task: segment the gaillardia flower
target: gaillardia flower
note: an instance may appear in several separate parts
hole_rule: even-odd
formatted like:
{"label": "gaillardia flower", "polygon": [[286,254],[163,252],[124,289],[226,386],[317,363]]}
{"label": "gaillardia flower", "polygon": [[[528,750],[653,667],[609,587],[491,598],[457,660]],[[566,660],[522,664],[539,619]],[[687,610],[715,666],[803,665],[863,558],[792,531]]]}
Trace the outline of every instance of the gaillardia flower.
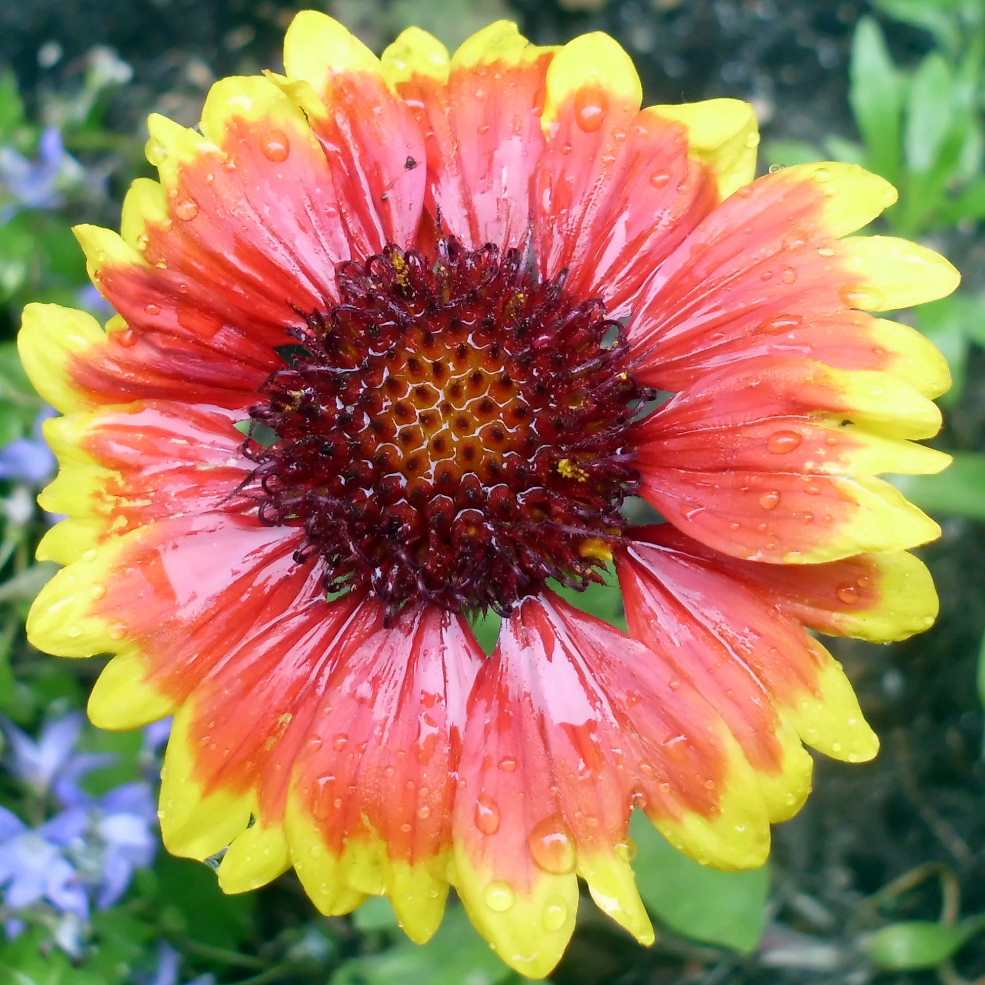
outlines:
{"label": "gaillardia flower", "polygon": [[[286,33],[285,74],[223,79],[208,94],[199,131],[152,115],[147,153],[161,180],[135,180],[124,204],[121,234],[85,225],[77,230],[93,280],[118,312],[103,329],[90,315],[49,305],[29,306],[19,342],[24,362],[40,393],[64,414],[46,425],[62,471],[40,498],[45,509],[69,516],[44,537],[38,556],[65,564],[33,605],[28,634],[37,647],[68,657],[115,653],[93,689],[88,712],[98,726],[127,729],[174,714],[160,803],[163,839],[173,853],[201,859],[223,852],[218,879],[230,893],[261,886],[291,866],[322,913],[349,913],[369,894],[387,894],[410,937],[423,942],[439,925],[450,884],[504,960],[527,975],[546,975],[572,935],[582,877],[597,904],[644,943],[654,936],[634,884],[626,825],[635,806],[677,847],[712,866],[759,866],[768,853],[770,822],[791,817],[810,790],[812,761],[802,743],[849,762],[871,758],[877,745],[840,667],[810,631],[890,641],[929,627],[938,607],[927,569],[905,550],[937,537],[938,527],[877,474],[937,472],[948,458],[911,441],[935,434],[949,370],[939,353],[913,329],[868,314],[938,298],[956,287],[957,272],[933,251],[895,238],[850,236],[896,199],[887,182],[850,164],[794,166],[753,181],[757,132],[751,107],[730,99],[641,109],[641,84],[628,56],[609,36],[591,33],[556,49],[531,46],[510,23],[491,24],[450,55],[434,37],[410,28],[379,59],[328,16],[303,11]],[[612,562],[625,595],[628,635],[573,607],[548,586],[587,587]],[[506,616],[495,652],[482,655],[468,618],[488,608]],[[637,493],[667,522],[630,527],[621,507]]]}

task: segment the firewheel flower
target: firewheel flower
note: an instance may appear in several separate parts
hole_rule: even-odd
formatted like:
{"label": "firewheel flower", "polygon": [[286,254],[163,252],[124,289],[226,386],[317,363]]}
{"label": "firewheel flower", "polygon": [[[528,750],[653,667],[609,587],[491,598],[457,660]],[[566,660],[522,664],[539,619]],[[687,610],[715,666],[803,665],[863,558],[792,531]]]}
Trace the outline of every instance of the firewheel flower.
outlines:
{"label": "firewheel flower", "polygon": [[[223,852],[217,874],[229,893],[256,888],[292,867],[322,913],[347,914],[369,894],[388,894],[409,937],[423,942],[439,925],[450,885],[505,961],[528,976],[548,973],[574,928],[581,877],[598,906],[645,943],[654,933],[634,885],[626,822],[638,807],[674,845],[710,866],[757,867],[769,851],[769,824],[795,814],[811,787],[811,748],[850,762],[870,759],[878,747],[840,666],[810,631],[886,642],[928,628],[938,607],[927,569],[906,550],[937,537],[938,526],[877,475],[938,472],[948,458],[913,441],[936,433],[949,370],[939,353],[910,327],[870,315],[942,297],[959,278],[943,257],[899,238],[851,235],[896,200],[891,185],[855,165],[793,166],[753,181],[757,132],[751,107],[730,99],[641,109],[641,83],[627,54],[606,34],[588,34],[555,49],[532,46],[507,22],[487,26],[450,56],[433,36],[410,28],[378,58],[332,18],[303,11],[287,31],[283,74],[222,79],[208,93],[199,130],[152,115],[146,153],[160,180],[137,179],[124,202],[121,234],[87,225],[77,229],[93,280],[118,313],[102,328],[90,315],[52,305],[30,305],[18,344],[38,391],[64,414],[46,425],[62,471],[40,498],[45,509],[68,516],[44,537],[38,556],[67,565],[44,588],[29,616],[29,637],[40,648],[69,658],[112,652],[88,703],[95,724],[121,730],[174,714],[159,808],[169,850],[200,860]],[[591,617],[554,594],[552,582],[584,589],[613,563],[624,594],[628,634]],[[506,616],[496,651],[484,657],[468,619],[489,608]],[[622,507],[638,494],[665,522],[630,526]]]}

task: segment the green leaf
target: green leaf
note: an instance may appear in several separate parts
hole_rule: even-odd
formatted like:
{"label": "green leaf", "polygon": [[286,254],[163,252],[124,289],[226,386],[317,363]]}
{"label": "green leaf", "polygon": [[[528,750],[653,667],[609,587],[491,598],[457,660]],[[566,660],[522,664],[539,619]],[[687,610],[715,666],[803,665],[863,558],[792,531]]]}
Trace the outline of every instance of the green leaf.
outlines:
{"label": "green leaf", "polygon": [[385,897],[371,897],[359,906],[353,915],[353,924],[359,931],[364,932],[390,931],[398,929],[398,920],[389,899]]}
{"label": "green leaf", "polygon": [[854,34],[850,76],[850,100],[857,124],[866,144],[869,167],[891,181],[896,181],[900,168],[900,138],[904,91],[904,84],[893,62],[880,27],[872,17],[864,17],[859,23]]}
{"label": "green leaf", "polygon": [[762,160],[766,162],[770,168],[777,167],[786,167],[799,164],[811,163],[822,159],[826,156],[820,146],[811,142],[796,140],[770,140],[763,143],[761,154]]}
{"label": "green leaf", "polygon": [[985,497],[981,494],[985,486],[985,453],[959,453],[954,456],[952,464],[941,474],[934,476],[900,476],[893,479],[894,483],[908,499],[929,513],[962,516],[977,520],[985,520]]}
{"label": "green leaf", "polygon": [[644,815],[637,813],[633,820],[631,830],[639,852],[634,866],[641,895],[653,915],[676,932],[703,942],[727,947],[743,953],[750,953],[756,949],[765,927],[769,880],[769,867],[743,872],[725,872],[702,866],[674,848],[654,829]]}
{"label": "green leaf", "polygon": [[12,71],[8,70],[0,74],[0,143],[9,143],[17,128],[24,123],[24,107],[20,96],[16,77]]}
{"label": "green leaf", "polygon": [[954,926],[928,921],[901,922],[884,927],[866,940],[864,948],[871,961],[881,969],[900,971],[934,968],[951,958],[973,937],[985,928],[985,917],[974,917]]}
{"label": "green leaf", "polygon": [[430,985],[510,985],[526,980],[505,966],[471,927],[461,906],[448,909],[441,928],[433,939],[424,946],[403,942],[381,953],[349,960],[342,965],[329,980],[329,985],[394,985],[398,983],[424,983]]}
{"label": "green leaf", "polygon": [[255,931],[254,920],[256,909],[256,894],[228,896],[221,892],[214,872],[207,865],[161,855],[154,870],[157,885],[156,892],[162,908],[162,920],[174,936],[185,936],[209,945],[231,948],[248,939]]}
{"label": "green leaf", "polygon": [[952,124],[954,104],[954,78],[948,62],[936,51],[923,58],[911,81],[907,100],[906,129],[904,140],[907,165],[915,173],[926,173],[934,168]]}

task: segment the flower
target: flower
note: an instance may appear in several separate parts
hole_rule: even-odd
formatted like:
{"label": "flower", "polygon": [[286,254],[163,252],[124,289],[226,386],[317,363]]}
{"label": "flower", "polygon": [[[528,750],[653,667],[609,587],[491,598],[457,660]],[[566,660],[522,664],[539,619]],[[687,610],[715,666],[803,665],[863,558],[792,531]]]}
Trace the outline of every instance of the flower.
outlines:
{"label": "flower", "polygon": [[59,815],[37,829],[30,829],[13,813],[0,806],[0,886],[5,906],[15,912],[46,902],[60,912],[86,918],[88,914],[88,900],[77,871],[64,856],[62,846],[79,833],[79,816],[71,812]]}
{"label": "flower", "polygon": [[[600,907],[645,943],[654,933],[634,885],[626,822],[636,806],[678,847],[712,866],[760,866],[769,850],[769,823],[794,815],[810,790],[812,762],[802,743],[848,762],[870,759],[878,748],[841,667],[808,630],[885,642],[928,628],[938,607],[928,570],[906,550],[937,537],[940,528],[876,475],[939,471],[948,457],[912,441],[935,434],[949,369],[938,351],[912,328],[869,315],[947,295],[959,277],[942,256],[897,238],[850,236],[895,201],[893,188],[853,164],[795,166],[753,181],[758,134],[751,107],[732,99],[641,109],[641,85],[628,55],[607,35],[587,34],[558,49],[533,47],[505,22],[480,30],[451,57],[431,35],[410,28],[378,59],[331,17],[303,11],[286,33],[285,74],[223,79],[207,95],[200,132],[152,115],[147,153],[161,180],[137,179],[125,200],[121,234],[85,225],[77,229],[93,280],[118,312],[103,330],[90,315],[49,305],[28,306],[18,346],[36,388],[64,414],[45,429],[63,468],[40,502],[69,516],[43,539],[38,557],[66,564],[34,602],[27,629],[35,646],[66,657],[115,652],[92,691],[88,714],[100,727],[131,728],[174,713],[159,807],[165,845],[198,860],[223,852],[217,875],[226,892],[252,890],[292,867],[322,913],[349,913],[369,894],[388,894],[408,935],[422,942],[439,926],[450,884],[504,960],[528,976],[548,973],[574,929],[580,875]],[[625,634],[561,600],[547,580],[585,588],[612,561],[622,586],[630,630]],[[486,607],[506,616],[495,653],[482,656],[467,617]],[[623,501],[638,492],[667,522],[635,528],[624,518]]]}
{"label": "flower", "polygon": [[15,439],[0,449],[0,480],[13,481],[37,487],[45,484],[50,480],[56,465],[55,459],[42,434],[43,423],[55,412],[49,408],[44,408],[39,414],[30,437]]}
{"label": "flower", "polygon": [[[80,783],[91,771],[109,765],[116,758],[110,754],[77,752],[83,721],[80,715],[70,714],[46,723],[36,742],[7,721],[3,728],[10,744],[9,770],[37,799],[49,797],[65,809],[32,830],[14,814],[0,807],[0,884],[7,907],[17,913],[46,903],[60,914],[86,920],[91,905],[103,910],[120,900],[137,869],[150,866],[156,854],[156,811],[150,784],[141,781],[124,784],[99,796],[88,793]],[[6,927],[11,936],[19,932],[23,923],[16,917]],[[78,937],[74,933],[59,943],[63,944]],[[65,932],[73,925],[59,925]],[[73,954],[75,946],[65,946]]]}
{"label": "flower", "polygon": [[38,160],[30,160],[10,146],[0,147],[0,221],[6,222],[21,209],[51,209],[60,206],[64,200],[63,190],[68,186],[79,182],[84,173],[76,160],[66,152],[61,134],[55,127],[49,127],[42,132],[38,146]]}
{"label": "flower", "polygon": [[75,783],[90,761],[81,753],[83,766],[80,770],[80,754],[75,751],[84,723],[82,714],[70,713],[46,723],[36,741],[8,721],[3,721],[3,733],[10,746],[10,772],[36,795],[43,795],[63,784],[68,791],[68,796],[61,798],[63,803],[70,804],[77,802]]}

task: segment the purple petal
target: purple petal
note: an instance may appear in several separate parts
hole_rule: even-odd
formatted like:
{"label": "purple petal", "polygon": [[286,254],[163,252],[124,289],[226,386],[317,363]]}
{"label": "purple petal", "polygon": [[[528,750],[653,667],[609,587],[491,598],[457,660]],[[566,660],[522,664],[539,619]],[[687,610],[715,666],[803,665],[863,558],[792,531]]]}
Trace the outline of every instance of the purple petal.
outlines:
{"label": "purple petal", "polygon": [[0,806],[0,843],[5,841],[21,833],[26,830],[26,826],[22,820],[6,808]]}
{"label": "purple petal", "polygon": [[103,871],[103,878],[96,897],[96,906],[100,909],[105,909],[115,904],[124,894],[129,884],[135,867],[122,855],[116,854],[109,854],[106,859]]}
{"label": "purple petal", "polygon": [[39,830],[39,834],[53,845],[66,846],[83,837],[89,824],[88,812],[83,807],[74,807],[63,811],[46,822]]}
{"label": "purple petal", "polygon": [[55,470],[56,460],[48,446],[43,442],[27,438],[22,438],[11,442],[0,451],[0,479],[18,482],[33,486],[40,486],[47,482]]}
{"label": "purple petal", "polygon": [[158,956],[158,965],[154,977],[148,985],[177,985],[181,958],[178,952],[169,944],[165,942],[160,945]]}

